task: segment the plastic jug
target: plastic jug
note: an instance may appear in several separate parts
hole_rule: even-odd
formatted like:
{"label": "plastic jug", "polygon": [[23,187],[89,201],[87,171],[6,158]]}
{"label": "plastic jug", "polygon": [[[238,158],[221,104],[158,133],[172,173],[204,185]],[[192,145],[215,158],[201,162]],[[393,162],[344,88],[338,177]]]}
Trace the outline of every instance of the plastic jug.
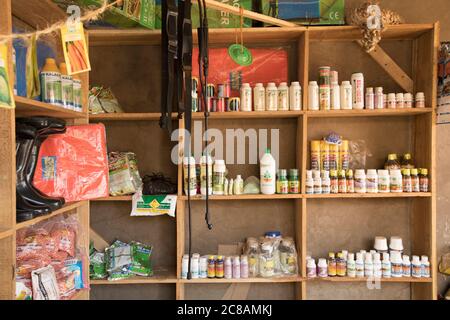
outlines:
{"label": "plastic jug", "polygon": [[260,179],[261,193],[270,195],[271,194],[275,194],[276,190],[276,164],[275,160],[271,154],[270,149],[266,149],[265,153],[260,160]]}

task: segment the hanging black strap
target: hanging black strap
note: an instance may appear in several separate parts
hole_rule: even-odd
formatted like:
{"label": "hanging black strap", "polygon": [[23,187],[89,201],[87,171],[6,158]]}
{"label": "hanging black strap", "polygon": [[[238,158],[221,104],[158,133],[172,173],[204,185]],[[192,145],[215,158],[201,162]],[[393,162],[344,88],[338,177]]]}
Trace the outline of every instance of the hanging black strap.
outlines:
{"label": "hanging black strap", "polygon": [[162,82],[161,115],[160,124],[161,128],[167,129],[171,134],[172,130],[172,125],[171,116],[174,104],[179,99],[174,99],[178,93],[175,89],[176,83],[176,65],[178,49],[178,39],[177,35],[178,23],[178,10],[176,0],[167,0],[162,2],[162,54]]}

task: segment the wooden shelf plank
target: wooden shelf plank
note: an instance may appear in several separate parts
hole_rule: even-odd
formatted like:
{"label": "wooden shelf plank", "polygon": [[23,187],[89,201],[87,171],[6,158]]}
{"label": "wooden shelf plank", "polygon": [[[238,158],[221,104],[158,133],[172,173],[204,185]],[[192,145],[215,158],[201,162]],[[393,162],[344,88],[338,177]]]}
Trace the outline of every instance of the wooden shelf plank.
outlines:
{"label": "wooden shelf plank", "polygon": [[334,117],[371,117],[394,116],[411,116],[432,113],[434,109],[430,108],[406,108],[404,109],[384,109],[366,110],[368,109],[360,110],[341,110],[319,111],[306,111],[305,114],[309,117],[323,117],[327,118]]}
{"label": "wooden shelf plank", "polygon": [[101,198],[90,200],[91,202],[95,202],[100,201],[98,202],[111,201],[130,201],[132,200],[132,196],[111,196],[109,197]]}
{"label": "wooden shelf plank", "polygon": [[14,234],[14,230],[13,229],[9,229],[5,230],[6,229],[0,229],[0,240],[1,240],[8,237],[12,236]]}
{"label": "wooden shelf plank", "polygon": [[127,279],[114,281],[104,280],[91,280],[90,283],[92,285],[121,285],[144,284],[165,284],[163,283],[172,284],[177,283],[176,277],[174,273],[166,272],[156,272],[154,276],[150,277],[140,277],[138,276]]}
{"label": "wooden shelf plank", "polygon": [[87,117],[85,113],[75,111],[66,109],[62,107],[53,105],[30,99],[18,96],[15,96],[16,109],[16,116],[24,117],[31,116],[48,116],[66,119],[83,119]]}
{"label": "wooden shelf plank", "polygon": [[282,283],[292,283],[305,281],[305,279],[299,276],[294,276],[292,277],[284,277],[262,278],[228,279],[223,278],[221,279],[209,279],[211,278],[203,279],[193,279],[189,280],[185,279],[181,279],[177,280],[181,283],[194,284],[203,284],[226,283]]}
{"label": "wooden shelf plank", "polygon": [[[103,114],[90,114],[89,117],[90,122],[105,121],[159,121],[162,113],[105,113]],[[172,118],[176,119],[177,114],[173,113]]]}
{"label": "wooden shelf plank", "polygon": [[[296,118],[303,115],[305,113],[302,111],[253,111],[249,112],[237,111],[231,112],[211,112],[209,118],[210,120],[219,119],[250,119],[257,118],[261,119],[284,118]],[[193,119],[203,119],[204,117],[203,112],[197,112],[193,114]]]}
{"label": "wooden shelf plank", "polygon": [[[209,196],[209,200],[217,201],[238,200],[272,200],[293,199],[301,199],[303,195],[299,194],[277,194],[273,195],[255,194],[246,194],[242,195],[213,195]],[[195,201],[206,200],[205,196],[198,195],[193,197],[192,195],[191,200]],[[188,200],[188,196],[181,196],[180,199],[186,201]]]}
{"label": "wooden shelf plank", "polygon": [[[406,277],[402,277],[400,278],[384,278],[376,279],[382,281],[380,282],[399,283],[428,283],[432,282],[432,278],[420,278]],[[368,278],[364,277],[365,278],[360,278],[340,277],[328,277],[324,278],[310,278],[306,281],[316,281],[339,282],[364,282],[368,281]],[[375,279],[371,280],[375,282]]]}
{"label": "wooden shelf plank", "polygon": [[56,216],[70,211],[75,209],[79,207],[84,203],[82,202],[75,202],[73,203],[69,203],[64,206],[60,209],[55,211],[48,215],[43,216],[30,220],[19,223],[16,224],[16,230],[17,230],[31,226],[35,224],[52,218]]}
{"label": "wooden shelf plank", "polygon": [[308,199],[331,199],[335,198],[339,199],[350,198],[402,198],[427,197],[432,197],[432,192],[425,193],[421,192],[416,193],[367,193],[361,194],[357,193],[339,194],[309,194],[304,196]]}

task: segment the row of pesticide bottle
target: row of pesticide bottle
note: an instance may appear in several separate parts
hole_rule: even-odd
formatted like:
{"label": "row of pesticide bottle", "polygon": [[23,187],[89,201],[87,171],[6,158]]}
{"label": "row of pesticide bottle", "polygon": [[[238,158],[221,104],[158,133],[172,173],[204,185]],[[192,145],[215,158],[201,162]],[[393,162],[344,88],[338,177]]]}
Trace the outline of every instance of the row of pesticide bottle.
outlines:
{"label": "row of pesticide bottle", "polygon": [[[249,278],[249,261],[247,255],[225,256],[217,255],[201,256],[197,253],[194,253],[190,260],[190,266],[191,278],[194,279],[219,278],[232,279]],[[184,255],[182,262],[182,271],[181,275],[182,279],[187,279],[189,270],[189,255]]]}
{"label": "row of pesticide bottle", "polygon": [[429,257],[424,255],[420,257],[413,254],[411,262],[409,255],[402,255],[403,251],[403,245],[401,237],[391,237],[389,247],[387,245],[387,239],[384,237],[375,237],[374,250],[367,252],[363,250],[355,254],[344,250],[336,254],[332,252],[328,254],[328,259],[320,258],[316,267],[316,261],[310,257],[307,257],[306,266],[308,278],[321,277],[353,277],[398,278],[402,277],[427,278],[431,277]]}
{"label": "row of pesticide bottle", "polygon": [[46,103],[61,106],[67,109],[82,112],[82,84],[81,80],[77,75],[71,76],[67,74],[67,68],[65,63],[61,63],[59,69],[55,60],[51,58],[47,58],[44,66],[40,74],[41,84],[41,100]]}
{"label": "row of pesticide bottle", "polygon": [[[319,81],[310,81],[308,89],[308,109],[312,111],[319,110],[338,110],[342,109],[346,110],[355,109],[382,109],[411,108],[414,106],[413,95],[410,93],[395,93],[383,94],[383,87],[368,87],[364,92],[364,77],[363,73],[354,73],[351,77],[351,81],[343,81],[340,87],[338,83],[338,72],[333,70],[328,66],[319,67]],[[421,108],[425,107],[425,97],[423,92],[418,92],[415,97],[415,107]]]}
{"label": "row of pesticide bottle", "polygon": [[353,169],[347,170],[321,170],[307,170],[306,175],[305,190],[307,194],[323,194],[354,193],[371,193],[428,192],[428,169],[407,169],[379,170],[371,169],[367,170],[367,175],[365,169],[357,169],[353,176]]}
{"label": "row of pesticide bottle", "polygon": [[340,144],[336,143],[330,143],[324,140],[312,140],[310,146],[310,166],[311,170],[345,170],[349,169],[349,140],[341,140]]}

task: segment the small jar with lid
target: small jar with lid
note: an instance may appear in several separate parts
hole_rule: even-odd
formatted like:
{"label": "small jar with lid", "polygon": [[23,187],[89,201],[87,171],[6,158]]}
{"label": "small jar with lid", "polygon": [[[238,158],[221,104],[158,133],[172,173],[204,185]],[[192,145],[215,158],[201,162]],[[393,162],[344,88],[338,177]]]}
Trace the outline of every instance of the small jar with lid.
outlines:
{"label": "small jar with lid", "polygon": [[376,87],[375,89],[374,100],[374,104],[375,104],[374,108],[377,109],[382,109],[385,107],[384,104],[384,99],[383,88],[381,87]]}
{"label": "small jar with lid", "polygon": [[429,190],[429,182],[428,173],[428,169],[423,168],[419,170],[420,174],[419,177],[420,188],[420,192],[428,192]]}
{"label": "small jar with lid", "polygon": [[389,95],[385,94],[383,96],[383,103],[384,109],[388,108],[388,96]]}
{"label": "small jar with lid", "polygon": [[420,186],[419,173],[418,169],[414,168],[409,170],[411,170],[411,180],[412,192],[420,192]]}
{"label": "small jar with lid", "polygon": [[406,192],[411,193],[412,191],[412,181],[411,176],[410,169],[402,169],[402,176],[403,192]]}
{"label": "small jar with lid", "polygon": [[410,169],[414,168],[414,166],[411,154],[409,153],[405,153],[402,158],[401,164],[401,168],[404,169]]}
{"label": "small jar with lid", "polygon": [[390,154],[389,153],[388,158],[385,164],[384,169],[387,170],[397,169],[401,169],[401,167],[397,157],[397,154]]}
{"label": "small jar with lid", "polygon": [[395,109],[396,107],[396,94],[394,93],[389,93],[387,99],[387,108],[390,109]]}
{"label": "small jar with lid", "polygon": [[374,90],[372,87],[368,87],[367,89],[366,87],[365,105],[365,108],[368,109],[374,109],[375,107],[375,99]]}
{"label": "small jar with lid", "polygon": [[279,169],[277,175],[276,188],[277,194],[288,194],[289,192],[289,183],[287,177],[287,170],[285,169]]}
{"label": "small jar with lid", "polygon": [[367,192],[366,185],[366,175],[364,169],[358,169],[355,171],[354,182],[355,193],[365,193]]}
{"label": "small jar with lid", "polygon": [[331,194],[335,194],[339,193],[338,176],[338,171],[336,170],[330,170],[330,192]]}
{"label": "small jar with lid", "polygon": [[367,169],[366,185],[367,193],[378,193],[378,177],[377,170],[373,169],[369,169],[368,171]]}
{"label": "small jar with lid", "polygon": [[415,107],[418,108],[425,108],[425,96],[423,92],[418,92],[416,95]]}
{"label": "small jar with lid", "polygon": [[405,93],[404,96],[404,107],[407,108],[412,108],[413,106],[413,97],[411,93]]}
{"label": "small jar with lid", "polygon": [[381,193],[389,193],[390,191],[390,180],[389,171],[387,170],[378,170],[378,192]]}
{"label": "small jar with lid", "polygon": [[400,109],[404,108],[404,94],[402,93],[397,93],[396,96],[396,108]]}
{"label": "small jar with lid", "polygon": [[277,111],[278,109],[278,90],[274,82],[269,82],[266,88],[266,96],[265,103],[267,112],[268,111]]}
{"label": "small jar with lid", "polygon": [[297,194],[300,192],[299,183],[298,169],[290,169],[289,172],[288,180],[289,188],[289,193],[292,194]]}
{"label": "small jar with lid", "polygon": [[399,193],[403,192],[402,174],[400,169],[394,169],[390,170],[390,192],[395,193]]}
{"label": "small jar with lid", "polygon": [[318,81],[311,81],[309,82],[308,91],[308,110],[313,111],[315,111],[319,110],[319,88],[317,82]]}
{"label": "small jar with lid", "polygon": [[317,274],[317,269],[316,264],[314,259],[311,258],[307,260],[306,269],[307,273],[307,277],[310,278],[315,278]]}

